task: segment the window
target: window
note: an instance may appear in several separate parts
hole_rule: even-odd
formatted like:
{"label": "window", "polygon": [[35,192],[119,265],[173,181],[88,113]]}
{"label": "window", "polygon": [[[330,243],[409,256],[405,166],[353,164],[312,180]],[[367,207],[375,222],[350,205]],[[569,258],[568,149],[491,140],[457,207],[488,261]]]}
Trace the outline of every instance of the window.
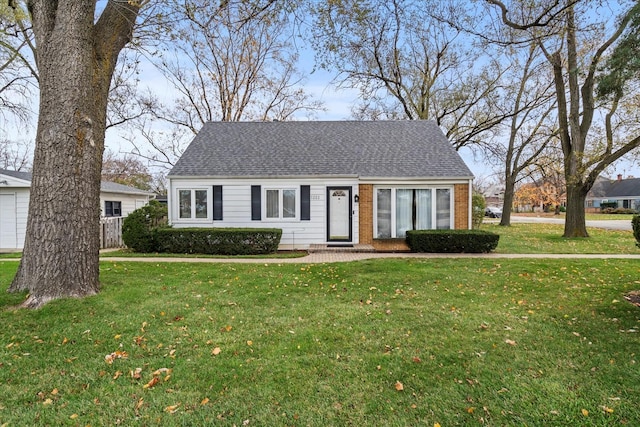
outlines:
{"label": "window", "polygon": [[105,205],[104,214],[107,217],[117,217],[122,216],[121,203],[120,201],[105,201]]}
{"label": "window", "polygon": [[452,214],[451,210],[452,188],[377,188],[375,204],[375,238],[405,238],[407,230],[422,229],[451,229]]}
{"label": "window", "polygon": [[266,189],[265,192],[266,208],[265,215],[267,219],[296,219],[296,189]]}
{"label": "window", "polygon": [[185,190],[180,189],[178,192],[179,210],[178,215],[180,219],[189,219],[193,218],[200,219],[207,219],[209,210],[208,201],[208,190],[204,189],[197,189],[193,190],[189,189]]}

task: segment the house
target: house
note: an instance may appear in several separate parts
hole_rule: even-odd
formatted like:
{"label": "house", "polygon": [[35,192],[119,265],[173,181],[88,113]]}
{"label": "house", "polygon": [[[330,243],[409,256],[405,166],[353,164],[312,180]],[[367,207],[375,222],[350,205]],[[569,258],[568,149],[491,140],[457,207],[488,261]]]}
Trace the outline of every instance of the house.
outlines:
{"label": "house", "polygon": [[618,208],[632,209],[640,212],[640,178],[636,178],[630,177],[624,180],[621,174],[618,174],[617,179],[613,180],[602,177],[598,177],[587,195],[585,208],[587,212],[600,212],[603,202],[608,206],[614,206]]}
{"label": "house", "polygon": [[[30,193],[31,179],[31,173],[0,169],[0,250],[10,250],[21,249],[24,245]],[[153,193],[115,183],[102,181],[101,186],[100,202],[101,216],[106,217],[115,217],[126,216],[134,210],[145,205],[153,197]]]}
{"label": "house", "polygon": [[379,250],[407,250],[405,232],[412,229],[471,229],[471,203],[472,173],[435,123],[431,121],[331,121],[277,122],[208,122],[199,132],[169,174],[168,206],[170,223],[175,227],[266,227],[283,229],[280,249],[306,249],[315,244],[335,244],[339,245],[368,244]]}

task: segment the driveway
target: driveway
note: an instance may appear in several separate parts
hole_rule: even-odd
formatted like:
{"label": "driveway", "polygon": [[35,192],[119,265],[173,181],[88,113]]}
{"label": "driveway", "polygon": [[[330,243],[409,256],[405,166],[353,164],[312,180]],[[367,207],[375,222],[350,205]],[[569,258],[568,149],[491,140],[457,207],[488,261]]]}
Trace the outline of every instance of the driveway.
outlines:
{"label": "driveway", "polygon": [[[599,228],[611,230],[617,230],[632,231],[631,220],[586,220],[586,227]],[[513,215],[511,217],[511,223],[543,223],[564,224],[564,218],[540,217],[523,216]]]}

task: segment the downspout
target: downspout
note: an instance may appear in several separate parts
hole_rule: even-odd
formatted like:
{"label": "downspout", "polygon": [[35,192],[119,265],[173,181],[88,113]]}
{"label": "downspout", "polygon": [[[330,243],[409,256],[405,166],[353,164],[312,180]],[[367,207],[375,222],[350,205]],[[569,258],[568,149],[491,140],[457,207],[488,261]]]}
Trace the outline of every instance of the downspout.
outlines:
{"label": "downspout", "polygon": [[468,230],[472,229],[473,223],[473,207],[472,203],[473,197],[472,198],[473,186],[473,178],[471,178],[470,180],[469,178],[468,203]]}

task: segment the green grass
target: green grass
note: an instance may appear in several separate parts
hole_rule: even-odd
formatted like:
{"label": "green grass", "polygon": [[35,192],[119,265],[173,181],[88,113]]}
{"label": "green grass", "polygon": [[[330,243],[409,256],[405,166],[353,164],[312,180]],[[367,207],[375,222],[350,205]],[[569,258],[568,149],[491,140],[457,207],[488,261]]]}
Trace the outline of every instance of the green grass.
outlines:
{"label": "green grass", "polygon": [[[636,260],[541,260],[437,259],[405,260],[399,259],[316,265],[263,264],[193,264],[101,263],[102,293],[91,298],[53,302],[38,311],[7,310],[25,297],[4,292],[17,268],[16,262],[0,262],[0,408],[0,425],[206,425],[313,426],[342,425],[456,425],[581,426],[640,425],[639,368],[640,310],[623,299],[625,292],[640,288],[640,263]],[[143,388],[160,368],[167,368],[154,387]],[[125,351],[127,357],[105,362],[105,355]],[[140,367],[140,379],[130,375]]]}
{"label": "green grass", "polygon": [[500,240],[495,252],[500,253],[529,254],[539,253],[560,254],[640,254],[640,250],[637,246],[632,231],[618,231],[593,228],[588,229],[590,238],[562,238],[564,225],[560,224],[528,223],[515,223],[508,227],[502,227],[497,224],[484,224],[480,228],[500,235]]}
{"label": "green grass", "polygon": [[257,259],[266,258],[296,258],[308,255],[306,251],[282,251],[270,254],[252,255],[219,255],[197,254],[178,254],[156,253],[137,253],[127,249],[118,249],[120,250],[106,251],[100,254],[102,258],[117,257],[146,258],[153,257],[192,258],[218,258],[222,259],[235,258]]}

